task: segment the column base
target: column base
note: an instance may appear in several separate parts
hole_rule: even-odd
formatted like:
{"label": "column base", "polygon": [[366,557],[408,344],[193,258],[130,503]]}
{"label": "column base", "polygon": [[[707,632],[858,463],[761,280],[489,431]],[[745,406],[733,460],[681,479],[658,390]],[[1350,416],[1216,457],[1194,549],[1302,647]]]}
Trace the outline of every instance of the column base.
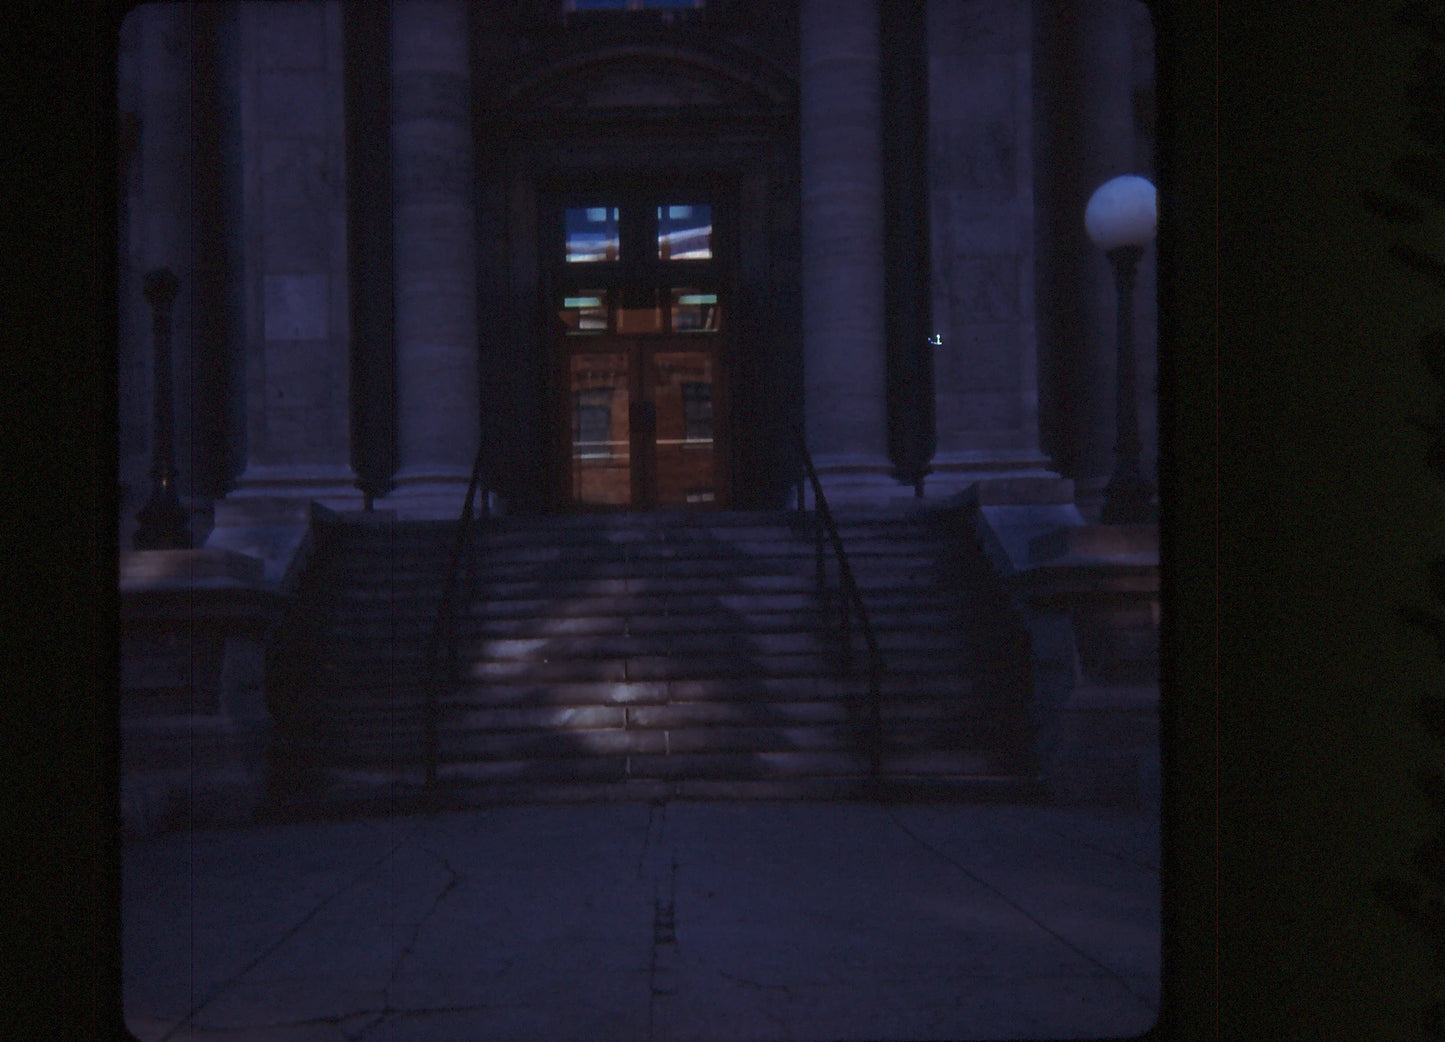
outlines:
{"label": "column base", "polygon": [[924,480],[925,498],[944,498],[962,492],[977,482],[1016,479],[1035,481],[1041,479],[1056,480],[1060,477],[1051,467],[1051,461],[1039,452],[1028,450],[1009,451],[984,450],[937,454],[931,464],[933,470]]}
{"label": "column base", "polygon": [[[435,467],[425,469],[417,468],[400,472],[393,477],[395,487],[388,495],[377,501],[377,505],[396,512],[399,520],[444,520],[457,521],[460,517],[471,474],[469,470]],[[479,515],[482,510],[482,500],[485,490],[479,489],[473,501],[473,516]]]}
{"label": "column base", "polygon": [[[857,454],[837,454],[815,458],[814,465],[830,507],[892,503],[901,500],[911,500],[916,497],[913,485],[901,483],[892,473],[893,467],[887,457]],[[808,489],[808,498],[811,503],[812,491]]]}
{"label": "column base", "polygon": [[362,494],[356,485],[358,478],[349,466],[301,465],[252,465],[237,478],[236,488],[225,497],[228,502],[259,498],[278,500],[293,500],[303,506],[315,501],[332,510],[347,512],[362,509],[364,503]]}

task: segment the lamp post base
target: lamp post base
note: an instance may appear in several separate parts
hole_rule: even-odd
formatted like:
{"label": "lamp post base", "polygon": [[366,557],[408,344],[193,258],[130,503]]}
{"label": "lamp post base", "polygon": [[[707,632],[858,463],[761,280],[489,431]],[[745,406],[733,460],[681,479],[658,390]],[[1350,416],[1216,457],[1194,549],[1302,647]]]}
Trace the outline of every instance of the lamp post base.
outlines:
{"label": "lamp post base", "polygon": [[139,526],[133,541],[135,550],[155,550],[188,549],[191,545],[187,514],[180,503],[173,486],[168,485],[163,488],[158,488],[146,504],[136,515]]}

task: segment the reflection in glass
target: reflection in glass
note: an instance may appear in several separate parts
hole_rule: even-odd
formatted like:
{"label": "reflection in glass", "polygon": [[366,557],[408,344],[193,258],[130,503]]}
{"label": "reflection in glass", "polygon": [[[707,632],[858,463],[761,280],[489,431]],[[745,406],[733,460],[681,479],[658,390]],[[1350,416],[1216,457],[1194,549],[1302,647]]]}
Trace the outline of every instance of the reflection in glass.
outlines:
{"label": "reflection in glass", "polygon": [[658,242],[659,258],[664,261],[700,260],[712,258],[711,240],[712,226],[711,206],[707,205],[671,205],[658,207]]}
{"label": "reflection in glass", "polygon": [[699,9],[705,6],[705,0],[564,0],[564,10],[569,12],[582,11],[662,10],[685,9]]}
{"label": "reflection in glass", "polygon": [[623,287],[616,314],[617,334],[646,334],[663,332],[663,312],[659,305],[657,291],[650,287]]}
{"label": "reflection in glass", "polygon": [[656,411],[656,496],[659,506],[710,503],[715,501],[715,447],[713,433],[713,407],[714,361],[710,352],[699,351],[655,353],[652,360],[652,382]]}
{"label": "reflection in glass", "polygon": [[711,442],[713,417],[712,406],[712,384],[703,382],[684,382],[681,386],[685,425],[685,442]]}
{"label": "reflection in glass", "polygon": [[583,262],[616,261],[619,256],[619,209],[615,207],[568,207],[564,212],[567,262]]}
{"label": "reflection in glass", "polygon": [[607,327],[606,290],[581,290],[574,296],[564,296],[559,314],[568,335],[606,333]]}
{"label": "reflection in glass", "polygon": [[569,360],[572,403],[571,487],[574,503],[594,505],[627,505],[631,499],[631,482],[629,428],[628,356],[622,352],[575,354]]}
{"label": "reflection in glass", "polygon": [[671,293],[672,329],[676,332],[716,332],[719,327],[719,309],[716,293],[702,293],[694,289],[674,288]]}
{"label": "reflection in glass", "polygon": [[577,459],[606,459],[611,457],[610,436],[612,408],[614,388],[603,387],[574,390],[574,450]]}

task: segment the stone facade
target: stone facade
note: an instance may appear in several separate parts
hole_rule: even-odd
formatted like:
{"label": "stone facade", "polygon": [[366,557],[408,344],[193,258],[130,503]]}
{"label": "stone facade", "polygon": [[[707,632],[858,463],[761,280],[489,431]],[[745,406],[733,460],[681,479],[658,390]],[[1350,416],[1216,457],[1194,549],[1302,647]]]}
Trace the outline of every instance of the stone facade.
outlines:
{"label": "stone facade", "polygon": [[[920,465],[925,496],[952,494],[982,476],[1059,474],[1074,479],[1086,516],[1113,464],[1113,282],[1107,261],[1083,234],[1082,208],[1096,184],[1122,172],[1151,175],[1152,34],[1146,9],[1136,1],[920,0],[910,8],[877,3],[770,5],[718,0],[692,11],[574,12],[541,0],[496,9],[447,0],[370,5],[302,1],[141,7],[124,23],[118,67],[124,143],[120,302],[122,546],[148,489],[151,339],[139,283],[146,270],[169,266],[182,283],[174,314],[177,461],[197,543],[207,538],[219,502],[234,520],[246,500],[276,498],[360,509],[365,494],[401,516],[447,516],[457,510],[478,444],[488,485],[511,510],[564,510],[566,413],[560,402],[547,317],[559,290],[555,214],[570,197],[704,195],[715,208],[719,249],[712,270],[726,299],[727,439],[734,506],[783,506],[799,472],[786,427],[802,424],[824,477],[844,499],[908,496]],[[1153,249],[1140,268],[1136,335],[1146,474],[1156,466]],[[910,164],[885,143],[886,107],[921,96],[925,162]],[[920,348],[887,303],[908,300],[942,343]],[[912,95],[880,67],[915,59],[927,81]],[[923,203],[927,227],[896,234],[916,211],[885,204],[885,192]],[[926,264],[900,262],[897,243],[926,248]],[[936,447],[928,460],[889,457]]]}
{"label": "stone facade", "polygon": [[[457,517],[475,460],[493,511],[567,512],[586,499],[646,507],[662,486],[706,486],[697,508],[782,509],[803,475],[792,429],[801,429],[831,499],[848,505],[974,492],[1032,532],[1093,521],[1114,460],[1114,277],[1084,232],[1083,209],[1094,187],[1123,172],[1152,177],[1152,26],[1139,0],[712,0],[689,9],[576,12],[560,0],[474,5],[461,0],[143,5],[124,21],[117,60],[120,137],[119,545],[129,550],[151,482],[154,355],[145,274],[168,267],[181,285],[171,316],[178,486],[193,545],[244,565],[246,593],[287,590],[303,565],[315,511],[374,511],[405,519]],[[664,392],[638,361],[611,417],[611,444],[657,438],[650,466],[587,492],[576,446],[583,400],[572,380],[564,301],[593,293],[617,314],[668,313],[668,294],[712,298],[723,321],[702,331],[665,329],[671,351],[694,350],[710,372],[705,400],[692,385],[693,433],[677,430],[681,396],[661,423],[621,404]],[[1139,267],[1134,336],[1146,476],[1156,469],[1154,250]],[[565,260],[567,210],[620,210],[614,263]],[[657,244],[663,206],[707,206],[708,254],[679,262]],[[221,622],[205,631],[217,677],[256,659],[266,628],[259,622],[223,637]],[[1071,614],[1066,629],[1090,648],[1150,630],[1112,609],[1108,618]],[[161,646],[195,621],[162,618],[165,595],[136,587],[129,599]],[[660,448],[692,439],[706,429],[708,467],[692,472]],[[612,325],[595,342],[636,360],[650,350]],[[1040,649],[1064,622],[1043,613],[1035,626]]]}

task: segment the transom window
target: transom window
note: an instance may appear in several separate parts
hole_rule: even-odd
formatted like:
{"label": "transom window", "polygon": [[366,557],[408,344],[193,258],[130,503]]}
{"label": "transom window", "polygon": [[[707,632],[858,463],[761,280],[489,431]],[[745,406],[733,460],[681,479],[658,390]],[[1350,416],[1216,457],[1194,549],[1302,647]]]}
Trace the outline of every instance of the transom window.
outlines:
{"label": "transom window", "polygon": [[715,205],[693,194],[664,187],[655,191],[624,192],[610,197],[579,194],[558,200],[552,214],[556,262],[553,305],[565,337],[596,335],[691,335],[720,333],[722,322],[720,253],[726,255],[715,236]]}
{"label": "transom window", "polygon": [[623,286],[564,291],[558,312],[567,336],[618,334],[707,334],[720,332],[721,310],[717,292],[694,287],[669,286],[659,293],[655,288]]}
{"label": "transom window", "polygon": [[[655,220],[647,222],[640,220],[653,214],[628,209],[626,213],[617,206],[577,206],[564,208],[564,257],[569,264],[623,261],[631,263],[641,259],[664,262],[709,260],[713,258],[713,218],[711,205],[696,203],[667,203],[655,207]],[[640,250],[646,257],[624,255],[628,250]],[[624,230],[624,221],[629,227],[630,234]]]}
{"label": "transom window", "polygon": [[620,239],[619,208],[601,206],[597,207],[574,207],[565,209],[565,238],[566,260],[570,263],[582,263],[618,260],[620,255]]}
{"label": "transom window", "polygon": [[704,0],[564,0],[563,10],[569,12],[643,10],[701,9],[704,5]]}

